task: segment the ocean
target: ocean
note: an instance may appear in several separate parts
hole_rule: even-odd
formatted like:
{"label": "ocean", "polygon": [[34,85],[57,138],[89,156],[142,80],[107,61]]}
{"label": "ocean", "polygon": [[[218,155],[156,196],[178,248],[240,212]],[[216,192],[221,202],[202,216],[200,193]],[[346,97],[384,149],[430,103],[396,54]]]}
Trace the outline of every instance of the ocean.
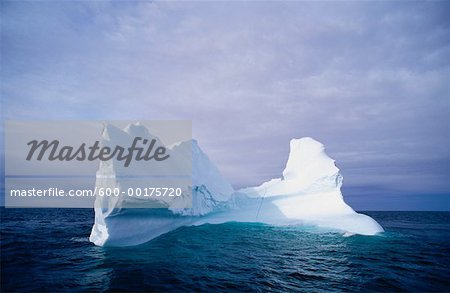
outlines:
{"label": "ocean", "polygon": [[139,246],[120,248],[108,248],[98,247],[87,241],[95,217],[92,209],[9,209],[1,208],[1,292],[30,291],[36,292],[93,291],[240,291],[259,292],[272,291],[279,292],[294,291],[307,292],[330,291],[450,291],[450,212],[362,212],[374,217],[387,231],[377,236],[355,236],[345,237],[341,234],[312,227],[284,227],[250,223],[230,223],[181,228]]}

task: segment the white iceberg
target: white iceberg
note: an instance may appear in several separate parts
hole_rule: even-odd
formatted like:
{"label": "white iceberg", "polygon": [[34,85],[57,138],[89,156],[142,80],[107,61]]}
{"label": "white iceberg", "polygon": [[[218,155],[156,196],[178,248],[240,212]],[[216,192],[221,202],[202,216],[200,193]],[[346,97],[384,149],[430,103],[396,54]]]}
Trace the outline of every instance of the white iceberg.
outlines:
{"label": "white iceberg", "polygon": [[[313,225],[339,231],[346,235],[358,234],[371,235],[384,231],[380,225],[370,217],[356,212],[344,202],[340,189],[342,184],[342,177],[334,162],[325,152],[324,145],[309,137],[291,140],[289,157],[282,178],[273,179],[256,187],[251,187],[235,191],[194,140],[179,143],[168,148],[174,162],[180,170],[192,168],[192,176],[192,208],[175,207],[171,202],[165,202],[165,208],[150,209],[134,208],[126,208],[128,198],[122,196],[116,197],[107,197],[97,196],[95,206],[95,221],[89,240],[99,246],[125,246],[141,244],[182,226],[209,223],[222,223],[230,221],[251,222],[258,222],[276,225]],[[150,139],[154,138],[143,125],[134,124],[129,126],[123,131],[111,126],[106,126],[103,136],[105,144],[125,143],[137,135]],[[97,173],[96,187],[123,187],[127,184],[117,176],[121,171],[120,165],[113,162],[102,162]],[[192,156],[185,156],[187,152],[192,152]],[[193,158],[186,163],[186,157]]]}

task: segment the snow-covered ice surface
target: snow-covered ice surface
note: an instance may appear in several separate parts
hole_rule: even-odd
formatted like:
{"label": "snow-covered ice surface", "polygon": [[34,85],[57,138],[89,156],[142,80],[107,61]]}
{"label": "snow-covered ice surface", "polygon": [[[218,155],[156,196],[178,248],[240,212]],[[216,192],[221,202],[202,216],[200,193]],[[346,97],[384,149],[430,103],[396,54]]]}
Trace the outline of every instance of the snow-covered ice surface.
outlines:
{"label": "snow-covered ice surface", "polygon": [[[373,235],[384,230],[377,222],[370,217],[356,212],[345,203],[341,191],[342,177],[334,162],[326,153],[323,145],[314,139],[308,137],[291,140],[289,158],[281,178],[273,179],[258,186],[235,191],[194,140],[183,142],[169,147],[169,152],[180,170],[184,168],[192,168],[192,207],[188,208],[180,208],[167,201],[166,208],[126,208],[126,197],[103,197],[97,196],[95,206],[95,221],[89,240],[99,246],[125,246],[141,244],[179,227],[187,225],[200,225],[206,223],[221,223],[231,221],[258,222],[276,225],[313,225],[338,231],[346,236],[354,234]],[[150,139],[155,138],[141,124],[133,124],[123,130],[107,125],[103,134],[104,143],[113,145],[128,142],[138,135]],[[122,172],[120,165],[109,162],[102,162],[97,173],[96,187],[124,187],[117,175]],[[193,152],[191,157],[186,152]]]}

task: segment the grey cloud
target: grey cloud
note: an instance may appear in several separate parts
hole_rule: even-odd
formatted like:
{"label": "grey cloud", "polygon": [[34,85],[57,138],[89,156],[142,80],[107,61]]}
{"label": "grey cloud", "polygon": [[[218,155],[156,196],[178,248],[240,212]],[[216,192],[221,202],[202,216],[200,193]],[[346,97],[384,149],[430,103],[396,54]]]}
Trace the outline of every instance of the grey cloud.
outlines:
{"label": "grey cloud", "polygon": [[450,50],[448,12],[448,2],[270,2],[149,2],[41,3],[24,2],[3,4],[2,55],[4,62],[2,93],[4,100],[4,114],[7,119],[47,118],[64,119],[192,119],[195,135],[205,150],[235,186],[253,185],[280,175],[287,158],[289,142],[292,137],[311,136],[325,143],[330,154],[342,169],[349,187],[375,184],[409,193],[412,185],[419,192],[449,193],[450,185],[447,180],[450,142],[449,56]]}

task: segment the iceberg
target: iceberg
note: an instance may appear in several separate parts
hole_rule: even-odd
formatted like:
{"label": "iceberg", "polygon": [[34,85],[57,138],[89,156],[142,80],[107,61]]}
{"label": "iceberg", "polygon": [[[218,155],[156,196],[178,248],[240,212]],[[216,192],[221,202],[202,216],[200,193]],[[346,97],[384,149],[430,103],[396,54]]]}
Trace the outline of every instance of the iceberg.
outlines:
{"label": "iceberg", "polygon": [[[333,159],[327,155],[323,144],[309,137],[291,140],[289,158],[280,178],[273,179],[258,186],[235,190],[201,149],[196,140],[186,141],[167,147],[168,151],[177,170],[189,171],[191,176],[189,188],[191,207],[178,206],[169,201],[163,202],[160,208],[129,208],[131,199],[125,196],[107,197],[97,195],[95,201],[95,220],[89,240],[98,246],[129,246],[144,243],[182,226],[225,223],[230,221],[257,222],[274,225],[312,225],[337,231],[346,236],[355,234],[372,235],[385,231],[377,222],[367,215],[357,213],[344,201],[341,189],[343,178]],[[110,125],[105,126],[103,133],[103,144],[110,145],[132,141],[136,135],[149,140],[155,139],[162,146],[161,141],[150,133],[143,125],[136,123],[128,126],[123,130]],[[122,165],[112,162],[101,162],[97,173],[96,188],[126,188],[126,180],[120,177],[124,170]],[[134,172],[140,172],[144,165],[136,165]],[[145,203],[148,199],[140,199],[139,204]]]}

